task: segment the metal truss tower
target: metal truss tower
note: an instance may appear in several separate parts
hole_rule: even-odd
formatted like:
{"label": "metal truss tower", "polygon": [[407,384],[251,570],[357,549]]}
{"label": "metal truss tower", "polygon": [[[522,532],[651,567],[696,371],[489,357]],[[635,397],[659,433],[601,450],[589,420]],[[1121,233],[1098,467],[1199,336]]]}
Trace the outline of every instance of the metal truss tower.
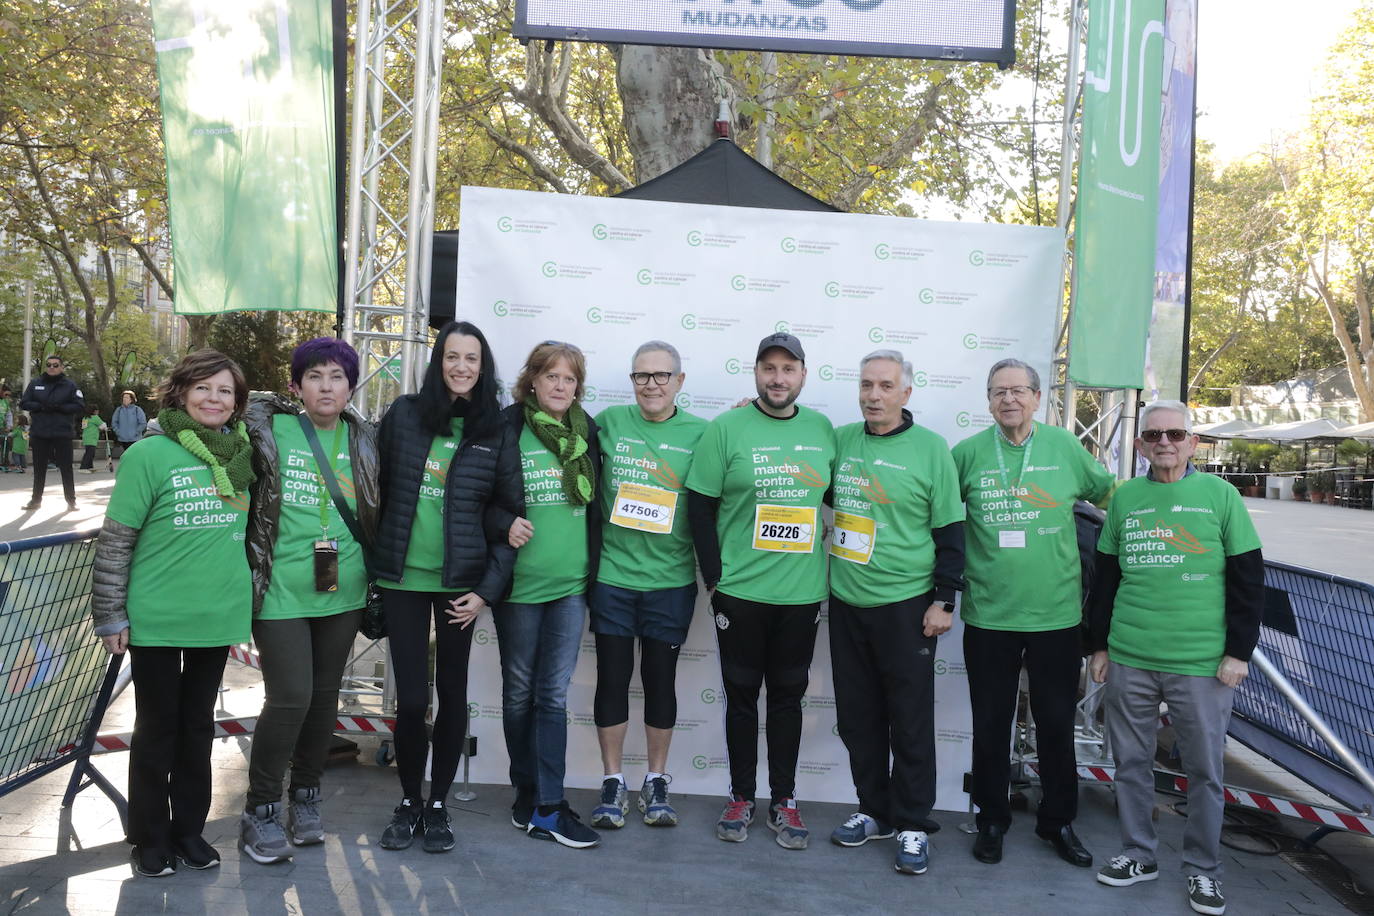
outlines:
{"label": "metal truss tower", "polygon": [[361,355],[361,372],[354,402],[365,414],[377,417],[394,396],[418,390],[428,347],[429,280],[432,249],[439,98],[443,56],[444,0],[357,0],[347,206],[344,337]]}

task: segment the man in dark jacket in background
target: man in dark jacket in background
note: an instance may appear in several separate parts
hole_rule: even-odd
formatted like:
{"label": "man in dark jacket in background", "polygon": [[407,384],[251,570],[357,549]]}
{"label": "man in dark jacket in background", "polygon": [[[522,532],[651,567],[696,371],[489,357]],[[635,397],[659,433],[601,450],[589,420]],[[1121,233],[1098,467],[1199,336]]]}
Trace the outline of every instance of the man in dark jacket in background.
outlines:
{"label": "man in dark jacket in background", "polygon": [[31,414],[31,449],[34,472],[32,500],[22,508],[29,512],[40,507],[44,488],[48,461],[53,461],[61,475],[69,512],[76,510],[72,462],[72,440],[75,434],[75,418],[85,412],[83,394],[76,384],[64,374],[62,358],[54,354],[45,358],[45,372],[29,384],[21,400],[21,408]]}

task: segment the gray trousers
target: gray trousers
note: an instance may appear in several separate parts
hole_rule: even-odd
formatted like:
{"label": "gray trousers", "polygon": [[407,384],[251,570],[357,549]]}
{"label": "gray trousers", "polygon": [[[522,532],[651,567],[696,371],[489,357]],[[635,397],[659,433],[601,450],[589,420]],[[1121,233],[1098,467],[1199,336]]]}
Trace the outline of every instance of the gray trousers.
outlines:
{"label": "gray trousers", "polygon": [[1152,817],[1155,801],[1153,769],[1161,701],[1167,703],[1188,782],[1186,826],[1184,832],[1182,871],[1187,875],[1221,876],[1220,839],[1224,811],[1223,780],[1224,743],[1235,691],[1212,676],[1181,675],[1139,669],[1112,662],[1109,669],[1104,707],[1106,723],[1116,765],[1115,784],[1123,854],[1148,865],[1156,863],[1157,836]]}

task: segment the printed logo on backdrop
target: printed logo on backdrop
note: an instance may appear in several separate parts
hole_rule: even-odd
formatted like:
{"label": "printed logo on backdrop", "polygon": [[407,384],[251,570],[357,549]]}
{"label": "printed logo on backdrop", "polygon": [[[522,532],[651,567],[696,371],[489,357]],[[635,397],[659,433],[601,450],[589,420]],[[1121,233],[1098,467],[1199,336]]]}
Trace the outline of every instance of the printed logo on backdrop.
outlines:
{"label": "printed logo on backdrop", "polygon": [[857,368],[837,367],[828,364],[824,364],[819,367],[817,374],[821,381],[859,381],[860,373]]}
{"label": "printed logo on backdrop", "polygon": [[691,331],[729,331],[739,324],[741,319],[737,317],[699,315],[694,313],[684,313],[679,320],[679,324],[683,329]]}
{"label": "printed logo on backdrop", "polygon": [[722,690],[711,688],[705,688],[700,693],[700,698],[702,703],[709,705],[720,703],[724,703],[724,694]]}
{"label": "printed logo on backdrop", "polygon": [[918,290],[917,299],[921,304],[930,305],[953,306],[961,306],[976,298],[977,293],[952,290],[938,290],[929,287]]}
{"label": "printed logo on backdrop", "polygon": [[600,306],[592,306],[585,311],[585,319],[590,324],[601,324],[623,326],[633,324],[648,316],[646,312],[636,312],[604,308]]}
{"label": "printed logo on backdrop", "polygon": [[753,277],[741,274],[736,274],[731,277],[729,282],[730,288],[736,291],[745,291],[761,293],[775,293],[780,291],[791,282],[786,279],[782,279],[762,277]]}
{"label": "printed logo on backdrop", "polygon": [[592,228],[592,237],[599,241],[624,242],[637,242],[650,234],[653,230],[628,227],[609,226],[603,223],[597,223]]}
{"label": "printed logo on backdrop", "polygon": [[492,306],[492,312],[498,317],[506,317],[527,319],[539,317],[550,309],[550,306],[530,303],[513,303],[503,299],[497,299]]}
{"label": "printed logo on backdrop", "polygon": [[631,403],[635,400],[632,390],[621,388],[609,388],[585,384],[583,398],[584,403],[611,406]]}
{"label": "printed logo on backdrop", "polygon": [[695,755],[691,761],[693,769],[700,771],[711,769],[728,769],[728,764],[727,758],[723,756],[717,757],[710,757],[706,755]]}
{"label": "printed logo on backdrop", "polygon": [[473,642],[478,645],[486,645],[490,644],[495,645],[497,642],[497,636],[494,630],[480,627],[474,631],[473,638]]}
{"label": "printed logo on backdrop", "polygon": [[686,235],[687,244],[691,247],[719,248],[728,249],[745,240],[745,236],[705,233],[699,230],[690,230]]}
{"label": "printed logo on backdrop", "polygon": [[937,658],[933,664],[933,668],[935,675],[940,676],[950,675],[961,676],[967,676],[965,664],[961,661],[953,661],[942,658]]}
{"label": "printed logo on backdrop", "polygon": [[934,253],[934,249],[892,245],[882,241],[873,247],[873,255],[876,260],[883,261],[901,261],[914,262],[919,261],[929,255]]}
{"label": "printed logo on backdrop", "polygon": [[926,377],[924,382],[914,387],[929,387],[935,389],[951,391],[956,390],[973,381],[972,377],[961,375],[931,374],[920,372],[916,374]]}
{"label": "printed logo on backdrop", "polygon": [[960,411],[955,414],[955,425],[961,429],[980,429],[991,425],[993,421],[991,417],[985,413],[972,413],[968,411]]}
{"label": "printed logo on backdrop", "polygon": [[557,222],[545,220],[514,219],[508,216],[501,216],[496,221],[497,230],[503,233],[541,234],[557,226]]}
{"label": "printed logo on backdrop", "polygon": [[774,331],[778,333],[788,333],[800,338],[821,338],[834,332],[835,328],[831,325],[807,324],[794,324],[788,321],[783,320],[775,323]]}
{"label": "printed logo on backdrop", "polygon": [[781,239],[779,245],[782,251],[789,254],[820,255],[826,255],[839,246],[837,242],[809,239],[800,239],[789,236]]}
{"label": "printed logo on backdrop", "polygon": [[963,347],[969,350],[977,350],[997,352],[1005,351],[1020,343],[1020,339],[1016,338],[981,335],[969,331],[963,336],[962,341]]}
{"label": "printed logo on backdrop", "polygon": [[870,299],[873,295],[882,292],[884,288],[880,286],[868,286],[831,281],[824,284],[823,291],[827,297],[862,301]]}
{"label": "printed logo on backdrop", "polygon": [[503,719],[503,711],[501,705],[497,704],[493,705],[492,704],[484,705],[477,702],[468,702],[468,716],[470,720],[482,719],[499,720]]}
{"label": "printed logo on backdrop", "polygon": [[888,328],[875,326],[869,328],[867,336],[872,343],[911,344],[916,343],[927,336],[927,332],[923,330]]}
{"label": "printed logo on backdrop", "polygon": [[972,249],[968,255],[968,261],[972,266],[980,268],[1004,268],[1017,266],[1029,259],[1027,254],[1014,252],[992,252],[979,249]]}
{"label": "printed logo on backdrop", "polygon": [[638,270],[635,275],[637,283],[642,286],[680,287],[688,283],[694,278],[695,274],[688,272],[658,271],[645,268]]}
{"label": "printed logo on backdrop", "polygon": [[599,266],[563,264],[553,261],[544,261],[540,267],[540,272],[545,278],[564,280],[588,280],[603,269]]}

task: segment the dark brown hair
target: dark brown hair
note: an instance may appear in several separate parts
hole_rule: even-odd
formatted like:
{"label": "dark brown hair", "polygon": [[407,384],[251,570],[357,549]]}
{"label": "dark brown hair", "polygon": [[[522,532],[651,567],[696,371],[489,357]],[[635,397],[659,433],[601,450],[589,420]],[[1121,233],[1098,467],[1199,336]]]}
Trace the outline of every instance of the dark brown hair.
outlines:
{"label": "dark brown hair", "polygon": [[182,358],[159,388],[160,407],[184,409],[185,394],[195,383],[211,377],[226,369],[233,379],[235,391],[235,408],[229,420],[230,426],[242,419],[248,400],[248,386],[243,371],[234,360],[213,349],[202,349],[193,352]]}
{"label": "dark brown hair", "polygon": [[574,399],[580,401],[584,395],[585,372],[585,357],[581,350],[574,345],[559,341],[544,341],[534,347],[528,357],[512,390],[512,396],[517,403],[524,403],[525,399],[533,394],[533,380],[544,373],[560,358],[565,359],[577,380]]}

